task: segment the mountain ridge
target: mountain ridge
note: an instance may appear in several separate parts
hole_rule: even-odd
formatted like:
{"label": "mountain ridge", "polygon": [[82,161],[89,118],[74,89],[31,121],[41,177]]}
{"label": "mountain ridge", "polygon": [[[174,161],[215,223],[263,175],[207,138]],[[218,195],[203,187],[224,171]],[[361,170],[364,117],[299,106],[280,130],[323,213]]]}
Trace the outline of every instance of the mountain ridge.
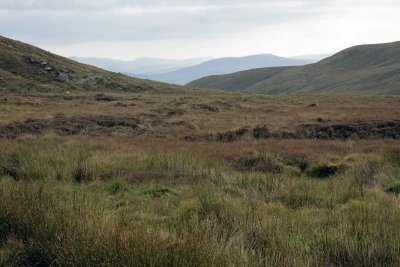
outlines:
{"label": "mountain ridge", "polygon": [[202,88],[210,88],[227,90],[252,92],[268,94],[292,94],[306,93],[353,94],[374,94],[396,95],[400,94],[400,42],[392,42],[392,43],[361,45],[348,48],[337,53],[316,63],[302,66],[275,68],[265,68],[246,71],[238,72],[232,74],[206,77],[189,83],[186,85]]}
{"label": "mountain ridge", "polygon": [[170,59],[156,58],[146,57],[138,58],[134,60],[120,60],[107,58],[85,57],[81,57],[73,56],[69,58],[82,63],[92,65],[111,71],[131,74],[134,76],[148,76],[178,70],[189,66],[196,65],[211,59],[207,57],[203,58],[177,59]]}
{"label": "mountain ridge", "polygon": [[262,67],[268,67],[302,65],[310,63],[304,60],[285,58],[270,54],[259,54],[257,55],[253,55],[242,57],[229,57],[219,58],[204,62],[197,65],[172,72],[151,76],[150,78],[160,81],[178,84],[185,84],[191,81],[205,76],[219,74],[225,74],[238,71]]}
{"label": "mountain ridge", "polygon": [[[210,75],[222,74],[226,74],[238,71],[262,67],[304,65],[312,62],[302,59],[298,59],[281,57],[270,54],[258,54],[241,57],[224,57],[205,60],[207,58],[196,58],[184,60],[177,60],[150,58],[140,58],[133,61],[128,61],[112,60],[105,58],[87,58],[71,57],[79,62],[93,65],[111,71],[123,73],[132,77],[182,85],[199,78]],[[159,63],[159,61],[164,63]]]}
{"label": "mountain ridge", "polygon": [[0,90],[4,90],[16,92],[36,91],[47,92],[78,90],[95,91],[108,90],[137,92],[150,91],[168,91],[181,90],[181,87],[152,81],[138,79],[117,73],[110,72],[96,67],[80,63],[49,52],[34,46],[25,43],[0,36]]}

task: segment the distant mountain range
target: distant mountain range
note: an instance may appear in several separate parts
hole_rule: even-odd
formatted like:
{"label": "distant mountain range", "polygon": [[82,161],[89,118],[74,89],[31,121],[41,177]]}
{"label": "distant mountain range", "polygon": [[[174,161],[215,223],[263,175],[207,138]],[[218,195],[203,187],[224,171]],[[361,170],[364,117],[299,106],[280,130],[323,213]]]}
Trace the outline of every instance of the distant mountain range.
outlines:
{"label": "distant mountain range", "polygon": [[255,55],[244,57],[229,57],[216,59],[204,62],[200,64],[175,71],[151,76],[150,78],[154,80],[177,84],[184,84],[199,78],[211,75],[224,74],[230,73],[243,70],[265,67],[278,66],[296,66],[310,63],[308,61],[297,59],[291,59],[268,54],[262,54],[260,55]]}
{"label": "distant mountain range", "polygon": [[[196,75],[204,75],[206,71],[215,72],[222,71],[231,72],[238,68],[251,68],[258,64],[270,64],[277,67],[258,68],[222,75],[215,75],[202,78],[189,83],[190,87],[225,89],[223,90],[263,93],[268,94],[327,94],[400,95],[400,42],[393,43],[364,45],[349,48],[316,63],[304,65],[308,62],[304,60],[282,58],[271,55],[261,55],[242,58],[225,58],[207,61],[197,65],[172,72],[176,74],[174,82],[183,82],[184,79],[189,80]],[[110,90],[138,92],[148,91],[157,92],[180,92],[191,88],[133,78],[80,63],[51,53],[36,47],[0,36],[0,91],[23,92],[39,91],[44,92],[55,92],[75,90],[93,91]],[[288,66],[278,67],[281,65],[298,64],[298,66]]]}
{"label": "distant mountain range", "polygon": [[366,45],[357,46],[346,49],[330,57],[316,63],[303,66],[287,67],[263,68],[245,71],[224,75],[206,77],[193,81],[187,85],[200,88],[212,88],[236,91],[237,90],[252,92],[271,94],[289,94],[293,93],[298,94],[302,93],[313,94],[368,94],[373,95],[377,94],[396,95],[400,94],[400,42],[395,42],[391,43]]}
{"label": "distant mountain range", "polygon": [[313,62],[313,60],[306,60],[298,58],[286,58],[268,54],[262,54],[243,57],[230,57],[207,60],[207,58],[202,58],[183,60],[153,59],[149,58],[144,58],[133,61],[121,61],[109,59],[91,58],[85,58],[71,57],[76,61],[92,65],[112,71],[124,73],[133,77],[158,81],[182,85],[196,79],[211,75],[226,74],[243,70],[266,67],[279,66],[295,66],[307,64]]}
{"label": "distant mountain range", "polygon": [[85,57],[78,57],[74,56],[70,58],[81,63],[92,65],[103,69],[115,72],[125,73],[134,76],[139,76],[147,79],[151,75],[174,71],[180,69],[190,66],[196,65],[211,59],[213,59],[209,57],[205,58],[197,58],[178,60],[171,59],[149,58],[140,58],[135,60],[129,61],[117,60],[105,58]]}

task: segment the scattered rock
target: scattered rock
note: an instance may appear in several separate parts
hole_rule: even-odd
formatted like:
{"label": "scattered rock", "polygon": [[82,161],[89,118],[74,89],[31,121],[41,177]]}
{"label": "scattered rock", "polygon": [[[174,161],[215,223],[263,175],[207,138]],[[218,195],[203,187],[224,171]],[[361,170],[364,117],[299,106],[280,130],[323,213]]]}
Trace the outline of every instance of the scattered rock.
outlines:
{"label": "scattered rock", "polygon": [[84,84],[88,82],[98,80],[96,79],[101,79],[102,77],[102,75],[94,75],[90,74],[88,75],[84,75],[86,76],[82,78],[77,82],[80,84]]}
{"label": "scattered rock", "polygon": [[69,76],[67,74],[63,73],[59,73],[58,76],[59,79],[63,81],[65,81],[69,80]]}
{"label": "scattered rock", "polygon": [[54,69],[51,67],[47,66],[43,69],[46,71],[51,71]]}

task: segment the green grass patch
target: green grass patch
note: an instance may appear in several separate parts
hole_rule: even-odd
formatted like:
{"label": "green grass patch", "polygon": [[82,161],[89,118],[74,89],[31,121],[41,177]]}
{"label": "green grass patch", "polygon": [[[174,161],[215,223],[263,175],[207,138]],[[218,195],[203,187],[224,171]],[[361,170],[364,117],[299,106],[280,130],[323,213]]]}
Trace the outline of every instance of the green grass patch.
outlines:
{"label": "green grass patch", "polygon": [[175,196],[179,195],[178,191],[174,189],[166,187],[156,186],[150,186],[148,187],[142,188],[139,193],[139,195],[148,197],[157,198],[168,196]]}

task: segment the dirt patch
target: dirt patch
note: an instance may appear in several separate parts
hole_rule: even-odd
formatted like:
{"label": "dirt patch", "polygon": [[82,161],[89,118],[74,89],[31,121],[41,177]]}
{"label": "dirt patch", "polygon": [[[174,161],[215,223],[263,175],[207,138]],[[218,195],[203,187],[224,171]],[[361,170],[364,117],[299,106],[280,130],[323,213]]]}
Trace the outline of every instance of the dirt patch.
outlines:
{"label": "dirt patch", "polygon": [[[118,102],[113,106],[118,107],[128,107],[128,105],[121,102]],[[133,105],[131,104],[130,104],[131,106]]]}
{"label": "dirt patch", "polygon": [[174,127],[182,127],[187,128],[193,130],[197,130],[198,128],[198,126],[193,123],[185,121],[174,121],[176,122],[171,122],[168,124]]}
{"label": "dirt patch", "polygon": [[294,134],[295,137],[300,138],[330,139],[400,139],[400,120],[393,121],[386,121],[364,122],[360,122],[345,124],[333,124],[329,125],[311,124],[302,125],[298,128]]}
{"label": "dirt patch", "polygon": [[189,104],[194,98],[190,97],[179,97],[181,98],[176,98],[170,102],[168,103],[173,106],[179,107],[183,105]]}
{"label": "dirt patch", "polygon": [[94,97],[96,101],[115,101],[118,100],[114,97],[103,94],[96,94],[95,97]]}
{"label": "dirt patch", "polygon": [[206,104],[195,104],[191,106],[194,109],[198,110],[202,110],[210,112],[218,112],[221,110],[217,107]]}
{"label": "dirt patch", "polygon": [[79,134],[100,135],[108,135],[115,131],[123,132],[128,134],[135,135],[143,134],[146,130],[139,124],[139,120],[133,117],[99,116],[76,116],[68,117],[58,116],[51,119],[29,119],[23,122],[18,122],[2,125],[0,125],[0,137],[5,138],[14,138],[24,134],[41,134],[47,131],[51,130],[60,135],[75,135]]}
{"label": "dirt patch", "polygon": [[64,100],[70,101],[73,100],[91,100],[92,98],[91,96],[77,95],[44,95],[26,94],[20,94],[17,96],[25,98],[27,97],[30,98],[45,99]]}
{"label": "dirt patch", "polygon": [[[141,122],[149,124],[155,127],[159,126],[175,126],[172,124],[168,122],[172,118],[183,115],[187,112],[183,109],[177,108],[168,108],[165,107],[161,108],[150,110],[150,112],[146,112],[138,114],[138,117]],[[174,125],[176,126],[183,126],[178,124],[179,125]]]}
{"label": "dirt patch", "polygon": [[169,118],[175,116],[180,116],[185,114],[187,112],[183,109],[179,108],[157,108],[159,109],[155,109],[151,110],[151,112],[159,115],[164,118]]}
{"label": "dirt patch", "polygon": [[318,124],[307,124],[299,126],[293,131],[283,131],[269,132],[267,127],[263,126],[254,128],[247,127],[243,127],[237,130],[229,131],[222,133],[213,134],[211,133],[190,135],[185,137],[185,140],[192,141],[206,141],[229,142],[242,140],[246,138],[263,139],[269,138],[292,139],[320,139],[333,140],[337,139],[341,140],[352,139],[400,139],[400,120],[393,121],[356,122],[353,123],[343,124],[332,124],[328,125]]}
{"label": "dirt patch", "polygon": [[217,101],[219,100],[215,101],[212,104],[224,109],[228,110],[241,109],[242,107],[241,105],[234,103],[230,103],[222,101]]}
{"label": "dirt patch", "polygon": [[240,140],[244,138],[245,136],[249,135],[250,130],[251,129],[247,127],[243,127],[239,129],[234,131],[228,131],[223,133],[209,134],[195,134],[187,136],[184,139],[188,141],[206,141],[227,142],[232,142]]}
{"label": "dirt patch", "polygon": [[236,130],[213,134],[196,134],[190,135],[185,137],[185,140],[190,141],[205,141],[228,142],[232,142],[242,140],[248,138],[253,138],[257,139],[266,138],[270,137],[270,134],[266,126],[260,126],[253,128],[246,126]]}

